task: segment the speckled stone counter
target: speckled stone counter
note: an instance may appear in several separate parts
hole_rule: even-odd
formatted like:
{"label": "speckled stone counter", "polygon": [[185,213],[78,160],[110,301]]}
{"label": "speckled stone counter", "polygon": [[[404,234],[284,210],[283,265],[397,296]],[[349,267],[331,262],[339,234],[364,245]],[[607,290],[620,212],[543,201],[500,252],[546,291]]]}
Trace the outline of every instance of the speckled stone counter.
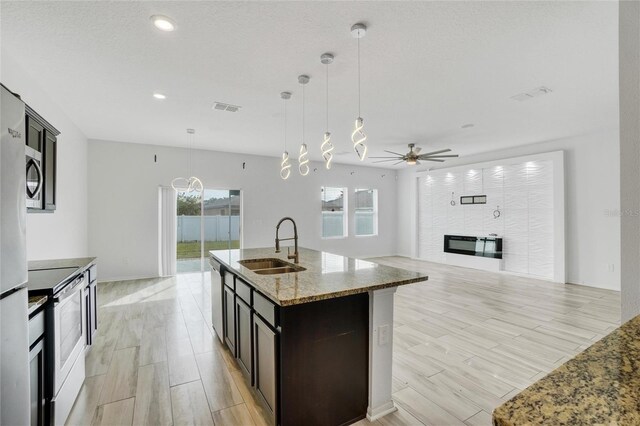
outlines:
{"label": "speckled stone counter", "polygon": [[29,296],[28,301],[28,315],[30,315],[36,311],[39,307],[45,304],[49,297],[41,295],[37,295],[35,296]]}
{"label": "speckled stone counter", "polygon": [[496,409],[493,414],[493,423],[498,426],[515,425],[569,425],[596,424],[619,425],[640,425],[640,316],[637,316],[514,397]]}
{"label": "speckled stone counter", "polygon": [[281,253],[276,254],[274,248],[239,249],[210,251],[210,255],[241,277],[250,282],[262,293],[280,306],[286,306],[351,295],[379,289],[425,281],[429,278],[423,274],[377,264],[371,262],[303,248],[299,249],[299,265],[307,269],[305,271],[274,275],[259,275],[237,262],[241,260],[263,258],[277,258],[293,263],[293,261],[287,259],[286,246]]}

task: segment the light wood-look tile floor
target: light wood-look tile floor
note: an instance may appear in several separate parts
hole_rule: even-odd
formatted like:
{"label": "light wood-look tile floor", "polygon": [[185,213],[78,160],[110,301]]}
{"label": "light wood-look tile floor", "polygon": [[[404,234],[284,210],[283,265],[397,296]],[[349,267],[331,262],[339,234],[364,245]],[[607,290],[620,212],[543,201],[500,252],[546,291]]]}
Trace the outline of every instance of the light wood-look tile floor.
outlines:
{"label": "light wood-look tile floor", "polygon": [[[396,294],[394,326],[393,396],[399,411],[376,421],[375,425],[490,425],[492,409],[517,393],[605,335],[620,324],[620,296],[617,292],[572,285],[561,285],[525,278],[442,265],[399,257],[373,258],[378,263],[428,273],[429,282],[400,287]],[[206,425],[267,425],[266,417],[233,360],[214,335],[210,323],[211,313],[209,275],[196,273],[169,278],[100,283],[98,287],[99,309],[99,329],[96,341],[87,355],[87,377],[68,420],[71,425],[191,424]],[[358,425],[371,424],[364,419]]]}

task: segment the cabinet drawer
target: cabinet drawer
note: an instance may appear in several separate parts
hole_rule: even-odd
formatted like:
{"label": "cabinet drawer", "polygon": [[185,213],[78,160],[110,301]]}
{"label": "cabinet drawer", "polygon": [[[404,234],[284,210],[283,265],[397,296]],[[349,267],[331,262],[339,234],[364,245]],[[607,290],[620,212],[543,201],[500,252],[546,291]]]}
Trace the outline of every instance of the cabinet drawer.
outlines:
{"label": "cabinet drawer", "polygon": [[277,327],[276,305],[257,292],[253,292],[253,307],[256,312],[266,321],[273,327]]}
{"label": "cabinet drawer", "polygon": [[234,279],[235,277],[232,273],[225,271],[223,277],[224,284],[228,287],[232,289],[235,289],[234,283]]}
{"label": "cabinet drawer", "polygon": [[240,297],[242,299],[249,305],[251,305],[251,289],[245,282],[238,278],[236,278],[236,288],[235,286],[236,295]]}
{"label": "cabinet drawer", "polygon": [[89,279],[88,282],[91,283],[97,280],[97,267],[96,265],[92,265],[89,269],[88,271],[89,275]]}
{"label": "cabinet drawer", "polygon": [[44,311],[41,312],[29,320],[29,346],[30,348],[43,333],[44,335]]}

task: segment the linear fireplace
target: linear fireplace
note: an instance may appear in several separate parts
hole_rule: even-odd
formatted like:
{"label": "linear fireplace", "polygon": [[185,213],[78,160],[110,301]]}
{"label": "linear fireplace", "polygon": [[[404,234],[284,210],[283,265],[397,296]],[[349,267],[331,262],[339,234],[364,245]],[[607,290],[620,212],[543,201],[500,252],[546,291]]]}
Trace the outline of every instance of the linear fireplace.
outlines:
{"label": "linear fireplace", "polygon": [[489,237],[466,236],[444,235],[444,251],[450,253],[498,259],[502,259],[502,238],[489,236]]}

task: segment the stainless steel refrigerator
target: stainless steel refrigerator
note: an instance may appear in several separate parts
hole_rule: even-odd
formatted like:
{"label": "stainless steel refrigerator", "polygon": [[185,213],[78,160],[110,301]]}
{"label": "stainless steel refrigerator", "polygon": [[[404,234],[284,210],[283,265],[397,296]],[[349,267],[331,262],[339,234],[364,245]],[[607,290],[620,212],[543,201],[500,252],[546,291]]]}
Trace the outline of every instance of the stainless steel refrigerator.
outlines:
{"label": "stainless steel refrigerator", "polygon": [[27,425],[30,421],[28,318],[26,239],[26,189],[25,154],[25,107],[23,102],[2,86],[0,100],[0,117],[1,137],[0,160],[0,365],[0,425]]}

